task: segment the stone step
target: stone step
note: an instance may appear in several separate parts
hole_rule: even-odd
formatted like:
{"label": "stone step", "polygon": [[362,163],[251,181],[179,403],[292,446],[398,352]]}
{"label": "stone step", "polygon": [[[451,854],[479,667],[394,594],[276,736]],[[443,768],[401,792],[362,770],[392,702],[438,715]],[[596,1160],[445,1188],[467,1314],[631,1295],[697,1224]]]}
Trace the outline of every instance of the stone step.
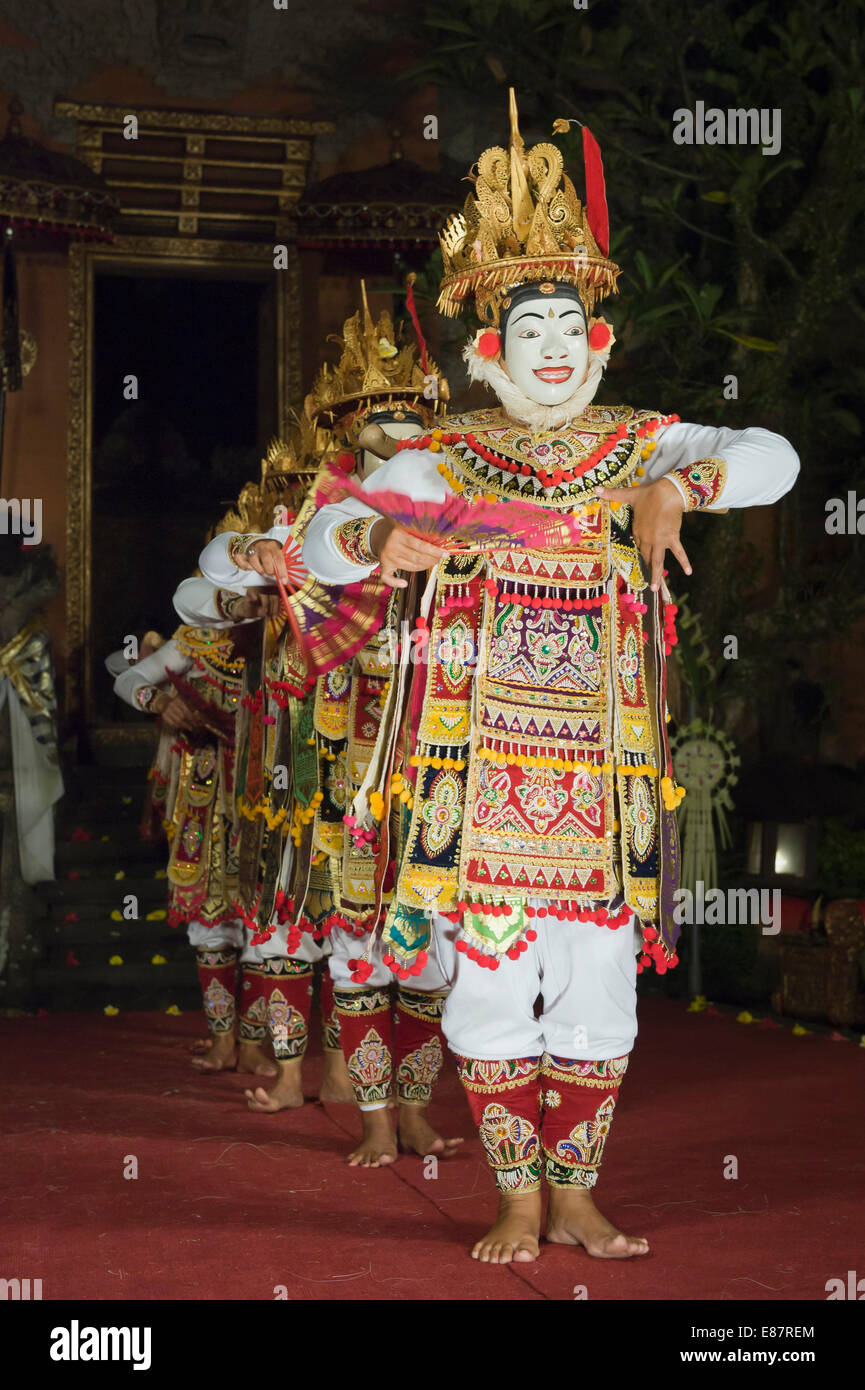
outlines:
{"label": "stone step", "polygon": [[150,759],[140,758],[134,763],[100,763],[94,760],[84,763],[63,763],[68,772],[67,783],[71,785],[92,785],[103,784],[110,788],[129,781],[144,780],[150,768]]}
{"label": "stone step", "polygon": [[138,797],[143,799],[148,787],[147,769],[104,769],[79,766],[73,770],[65,780],[64,800],[72,806],[106,798]]}
{"label": "stone step", "polygon": [[60,920],[46,919],[40,927],[39,939],[46,947],[54,945],[74,946],[79,944],[96,945],[103,943],[110,944],[113,950],[119,943],[151,943],[165,955],[167,946],[176,950],[174,943],[180,942],[183,949],[189,949],[185,926],[171,928],[165,920],[157,921],[139,920],[116,922],[104,916],[71,922]]}
{"label": "stone step", "polygon": [[83,874],[73,880],[67,876],[35,885],[34,892],[41,901],[49,905],[66,904],[77,910],[77,904],[92,904],[95,910],[97,906],[107,903],[111,906],[121,908],[125,896],[135,894],[141,903],[155,904],[165,901],[167,890],[165,879],[157,879],[153,876],[146,877],[128,876],[119,881],[112,877]]}
{"label": "stone step", "polygon": [[36,898],[29,916],[40,923],[39,931],[53,925],[63,928],[74,928],[78,924],[102,924],[106,929],[131,925],[137,920],[144,922],[152,912],[163,912],[163,917],[151,917],[147,925],[154,927],[164,924],[168,906],[163,880],[161,891],[156,891],[146,896],[138,894],[138,918],[112,918],[113,911],[123,912],[123,898],[101,900],[92,898],[75,903],[55,899],[49,900]]}
{"label": "stone step", "polygon": [[29,1002],[30,1007],[43,1008],[52,1013],[85,1011],[104,1012],[106,1005],[112,1005],[122,1012],[164,1012],[172,1006],[184,1012],[201,1012],[201,995],[196,978],[181,978],[180,973],[171,981],[167,976],[167,966],[153,969],[153,977],[122,988],[116,981],[104,982],[99,979],[80,981],[81,970],[71,969],[48,972],[34,983]]}
{"label": "stone step", "polygon": [[120,1001],[144,990],[161,992],[167,996],[179,989],[198,990],[198,980],[193,953],[190,951],[187,959],[160,966],[139,962],[122,967],[94,964],[71,967],[52,965],[37,965],[33,972],[33,988],[49,998],[54,990],[60,993],[99,991],[102,1004]]}
{"label": "stone step", "polygon": [[55,823],[58,840],[65,839],[75,828],[79,827],[96,835],[104,834],[109,827],[116,824],[128,825],[137,828],[141,818],[145,795],[140,791],[136,794],[130,794],[125,798],[107,796],[99,800],[92,798],[80,802],[66,798],[58,805]]}
{"label": "stone step", "polygon": [[[163,970],[178,967],[186,968],[189,959],[194,960],[195,953],[184,940],[179,943],[147,939],[84,942],[79,939],[75,942],[47,943],[39,959],[34,962],[34,971],[51,970],[81,970],[99,973],[103,972],[106,980],[117,978],[122,984],[128,972],[136,973],[143,969]],[[111,959],[116,956],[123,962],[119,965],[111,965]],[[153,957],[162,957],[163,964],[155,963]]]}
{"label": "stone step", "polygon": [[82,869],[110,865],[125,870],[129,864],[153,863],[157,867],[163,867],[166,856],[161,849],[141,840],[134,827],[124,828],[116,827],[113,833],[105,838],[95,836],[89,840],[76,840],[62,839],[55,843],[55,869],[60,878],[63,869],[74,868]]}
{"label": "stone step", "polygon": [[88,729],[84,745],[87,751],[87,766],[96,766],[104,770],[113,770],[140,766],[146,770],[152,760],[158,741],[157,723],[151,717],[142,715],[137,718],[116,724]]}
{"label": "stone step", "polygon": [[93,769],[78,767],[67,781],[63,797],[57,806],[58,815],[63,819],[69,816],[83,816],[91,808],[103,810],[111,806],[126,806],[141,809],[147,794],[147,774],[145,769],[110,769],[113,776],[106,781],[104,766]]}
{"label": "stone step", "polygon": [[[73,904],[66,900],[42,900],[40,919],[46,927],[50,925],[75,927],[76,923],[103,923],[106,929],[134,925],[136,921],[145,922],[151,912],[167,912],[168,908],[165,879],[154,885],[154,890],[146,896],[138,894],[137,917],[112,917],[112,912],[124,913],[123,897],[119,894],[114,900],[93,898]],[[150,918],[148,925],[156,927],[165,921],[165,916]],[[66,920],[71,914],[75,916],[73,921]]]}

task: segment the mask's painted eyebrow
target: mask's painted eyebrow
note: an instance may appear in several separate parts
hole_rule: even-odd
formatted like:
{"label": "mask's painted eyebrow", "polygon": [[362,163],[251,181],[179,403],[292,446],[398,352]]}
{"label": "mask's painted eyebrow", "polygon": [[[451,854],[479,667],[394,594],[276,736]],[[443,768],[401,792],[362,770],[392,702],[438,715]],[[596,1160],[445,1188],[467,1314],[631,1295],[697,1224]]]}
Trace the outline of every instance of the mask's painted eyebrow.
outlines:
{"label": "mask's painted eyebrow", "polygon": [[523,311],[522,314],[518,314],[513,321],[515,322],[519,322],[521,318],[528,317],[536,317],[542,320],[543,316],[539,311]]}
{"label": "mask's painted eyebrow", "polygon": [[565,311],[559,315],[559,319],[569,316],[573,314],[579,314],[582,319],[583,316],[581,311],[575,308],[574,309]]}

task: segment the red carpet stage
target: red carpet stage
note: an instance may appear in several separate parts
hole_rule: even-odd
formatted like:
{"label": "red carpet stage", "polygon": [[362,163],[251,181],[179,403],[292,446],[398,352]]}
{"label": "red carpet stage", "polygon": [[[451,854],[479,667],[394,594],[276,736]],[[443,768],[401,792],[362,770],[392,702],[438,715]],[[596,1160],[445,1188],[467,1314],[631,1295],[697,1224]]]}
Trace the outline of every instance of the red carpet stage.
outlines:
{"label": "red carpet stage", "polygon": [[[465,1151],[426,1179],[421,1159],[404,1156],[388,1171],[349,1170],[343,1159],[360,1126],[352,1107],[309,1105],[271,1117],[247,1112],[240,1092],[250,1079],[229,1074],[200,1077],[189,1065],[189,1043],[205,1032],[199,1016],[63,1014],[0,1020],[3,1059],[2,1277],[42,1278],[44,1299],[273,1299],[276,1285],[292,1300],[571,1300],[579,1284],[593,1300],[824,1300],[826,1280],[865,1270],[865,1154],[862,1137],[865,1048],[820,1034],[741,1024],[731,1015],[692,1014],[669,1000],[642,1001],[641,1034],[623,1090],[598,1196],[606,1213],[628,1231],[649,1237],[652,1255],[623,1264],[590,1260],[578,1250],[544,1245],[534,1265],[480,1266],[466,1252],[495,1210],[490,1180],[453,1067],[448,1065],[432,1114],[444,1132],[466,1135]],[[306,1092],[313,1095],[322,1066],[319,1054],[306,1060]],[[738,1181],[723,1178],[729,1155],[738,1159]],[[131,1155],[138,1159],[138,1179],[123,1178]]]}

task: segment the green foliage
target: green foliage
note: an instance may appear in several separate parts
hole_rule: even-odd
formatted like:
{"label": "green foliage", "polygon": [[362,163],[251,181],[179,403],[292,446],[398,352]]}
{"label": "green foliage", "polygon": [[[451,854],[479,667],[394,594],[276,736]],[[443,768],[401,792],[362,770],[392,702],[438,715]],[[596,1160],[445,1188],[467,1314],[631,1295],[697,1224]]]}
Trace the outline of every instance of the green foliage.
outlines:
{"label": "green foliage", "polygon": [[[729,0],[722,6],[690,0],[597,0],[584,12],[562,0],[432,0],[420,12],[430,46],[409,79],[434,81],[440,88],[444,144],[450,100],[486,117],[492,144],[506,141],[507,86],[516,87],[525,140],[550,139],[553,119],[562,116],[589,124],[603,150],[612,232],[611,254],[623,268],[619,292],[604,308],[615,323],[618,342],[600,398],[630,402],[732,427],[758,424],[785,434],[797,449],[804,465],[797,487],[777,506],[781,591],[770,612],[753,612],[750,596],[762,583],[761,557],[747,550],[740,515],[689,526],[686,539],[695,572],[690,596],[708,634],[738,633],[741,660],[724,663],[723,694],[755,690],[767,728],[784,693],[788,664],[807,640],[841,629],[862,611],[865,570],[852,543],[825,534],[825,500],[865,484],[861,426],[864,263],[859,249],[865,202],[865,10],[859,0],[788,0],[784,6]],[[780,109],[782,149],[772,157],[752,145],[674,144],[674,114],[701,101],[708,106]],[[582,185],[581,132],[577,124],[558,141],[579,190]],[[738,397],[724,399],[726,376],[737,377]]]}
{"label": "green foliage", "polygon": [[[604,149],[615,256],[623,267],[620,299],[611,301],[622,345],[615,382],[653,405],[661,382],[670,384],[660,405],[684,411],[712,409],[725,423],[760,422],[785,428],[805,451],[819,430],[857,434],[855,352],[840,358],[838,349],[858,347],[862,310],[857,221],[865,210],[861,68],[865,20],[857,0],[826,6],[792,0],[778,21],[767,3],[684,4],[679,0],[610,0],[581,13],[556,0],[433,0],[421,15],[432,44],[413,74],[470,95],[504,139],[506,85],[517,88],[524,131],[546,139],[558,114],[589,123]],[[782,109],[782,153],[765,157],[758,146],[675,145],[672,138],[674,112],[700,100],[713,104]],[[579,184],[582,162],[578,125],[560,143]],[[720,378],[728,370],[740,376],[738,401],[723,402]],[[839,395],[847,401],[847,415],[837,416]]]}
{"label": "green foliage", "polygon": [[852,828],[848,822],[840,818],[833,818],[823,823],[817,849],[817,861],[818,879],[827,898],[865,898],[865,830]]}

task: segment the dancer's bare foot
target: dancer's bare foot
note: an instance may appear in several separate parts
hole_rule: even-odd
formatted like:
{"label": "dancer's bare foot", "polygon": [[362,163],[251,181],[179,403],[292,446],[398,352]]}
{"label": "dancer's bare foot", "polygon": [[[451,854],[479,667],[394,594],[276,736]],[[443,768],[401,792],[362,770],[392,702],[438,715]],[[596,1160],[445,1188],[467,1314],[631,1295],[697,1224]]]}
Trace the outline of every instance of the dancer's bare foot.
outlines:
{"label": "dancer's bare foot", "polygon": [[190,1044],[189,1049],[193,1054],[202,1055],[209,1051],[213,1045],[213,1039],[209,1037],[205,1039],[197,1039]]}
{"label": "dancer's bare foot", "polygon": [[626,1236],[615,1228],[598,1210],[589,1191],[581,1188],[551,1187],[546,1237],[551,1243],[581,1244],[590,1255],[601,1258],[622,1259],[649,1253],[649,1245],[647,1239]]}
{"label": "dancer's bare foot", "polygon": [[384,1107],[378,1110],[361,1112],[363,1131],[360,1143],[348,1156],[348,1166],[359,1166],[367,1168],[375,1168],[388,1165],[396,1161],[398,1154],[396,1138],[388,1107]]}
{"label": "dancer's bare foot", "polygon": [[476,1243],[471,1253],[474,1259],[495,1264],[506,1264],[512,1262],[530,1262],[539,1258],[539,1237],[541,1217],[541,1191],[519,1194],[500,1194],[498,1218],[489,1232]]}
{"label": "dancer's bare foot", "polygon": [[319,1092],[320,1101],[331,1103],[354,1103],[355,1098],[344,1055],[341,1049],[339,1051],[326,1049],[324,1055],[325,1060],[323,1076]]}
{"label": "dancer's bare foot", "polygon": [[302,1062],[300,1058],[285,1062],[277,1063],[277,1073],[275,1082],[269,1089],[259,1086],[253,1091],[248,1089],[243,1092],[250,1110],[259,1113],[275,1113],[286,1108],[298,1108],[304,1104],[301,1080],[301,1070]]}
{"label": "dancer's bare foot", "polygon": [[237,1064],[237,1044],[235,1036],[231,1033],[216,1035],[210,1042],[210,1046],[201,1053],[192,1057],[191,1064],[198,1071],[207,1073],[234,1069]]}
{"label": "dancer's bare foot", "polygon": [[455,1153],[464,1142],[462,1138],[445,1139],[434,1130],[427,1120],[427,1106],[400,1103],[398,1109],[398,1137],[401,1148],[424,1157],[431,1155],[446,1157]]}
{"label": "dancer's bare foot", "polygon": [[263,1046],[256,1042],[248,1040],[241,1040],[239,1044],[237,1067],[237,1072],[273,1077],[277,1075],[277,1065],[273,1058],[267,1054]]}

